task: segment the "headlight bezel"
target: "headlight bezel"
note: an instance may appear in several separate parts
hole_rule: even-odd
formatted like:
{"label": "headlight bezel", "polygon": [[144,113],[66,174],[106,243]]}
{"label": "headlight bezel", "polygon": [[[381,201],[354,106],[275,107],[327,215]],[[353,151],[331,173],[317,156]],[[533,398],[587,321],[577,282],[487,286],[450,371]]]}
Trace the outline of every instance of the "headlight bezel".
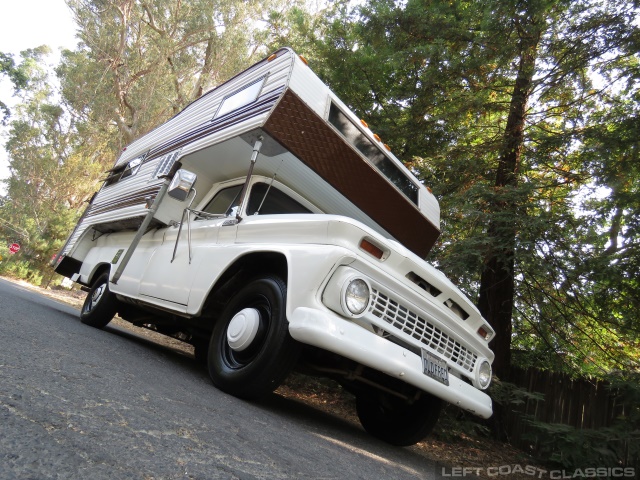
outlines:
{"label": "headlight bezel", "polygon": [[[322,293],[321,300],[324,305],[339,315],[348,319],[357,319],[367,315],[370,310],[373,289],[371,285],[371,282],[367,276],[359,271],[349,267],[341,266],[334,273],[327,283]],[[356,280],[361,280],[365,283],[368,290],[367,300],[367,304],[363,311],[356,313],[352,312],[348,307],[345,300],[345,294],[350,284]]]}

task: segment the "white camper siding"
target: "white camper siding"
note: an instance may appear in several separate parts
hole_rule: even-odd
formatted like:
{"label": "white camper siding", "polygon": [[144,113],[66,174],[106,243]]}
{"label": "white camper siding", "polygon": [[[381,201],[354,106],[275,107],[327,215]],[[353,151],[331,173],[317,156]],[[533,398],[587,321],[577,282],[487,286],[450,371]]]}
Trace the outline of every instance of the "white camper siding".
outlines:
{"label": "white camper siding", "polygon": [[[180,148],[180,158],[213,144],[218,143],[260,126],[264,123],[288,84],[295,55],[290,49],[279,50],[277,57],[271,61],[262,61],[211,91],[192,103],[176,116],[134,142],[126,148],[113,167],[120,167],[135,158],[146,154],[146,159],[137,173],[114,184],[103,187],[95,197],[84,218],[70,237],[62,253],[66,255],[72,253],[76,242],[90,226],[109,224],[146,215],[145,197],[155,197],[162,181],[152,177],[159,162],[170,152]],[[227,115],[213,119],[219,107],[225,97],[262,77],[266,78],[257,100]]]}
{"label": "white camper siding", "polygon": [[136,174],[129,176],[118,182],[107,186],[104,185],[94,200],[93,205],[86,218],[87,220],[91,219],[91,223],[105,223],[122,217],[118,212],[119,208],[125,205],[133,199],[141,195],[151,195],[154,197],[158,190],[162,181],[157,179],[153,179],[152,176],[160,159],[142,164]]}
{"label": "white camper siding", "polygon": [[145,201],[146,196],[155,197],[163,180],[152,180],[151,178],[160,158],[153,161],[142,164],[136,174],[130,176],[115,184],[103,187],[94,198],[83,219],[71,236],[62,252],[66,255],[71,254],[77,241],[89,227],[108,224],[126,219],[145,216],[147,211]]}
{"label": "white camper siding", "polygon": [[[116,166],[121,165],[141,154],[151,150],[151,156],[160,149],[165,150],[171,143],[180,139],[192,136],[194,132],[200,128],[205,128],[212,124],[213,118],[225,97],[255,80],[266,75],[266,79],[257,101],[275,93],[284,91],[288,83],[294,56],[291,50],[281,50],[277,58],[269,62],[265,60],[214,89],[189,105],[182,111],[164,124],[132,143],[116,162]],[[245,131],[261,125],[268,115],[268,110],[257,118],[253,117],[245,120],[240,123],[232,123],[224,129],[226,134],[222,135],[218,131],[215,137],[215,143],[219,142],[238,134],[239,131]],[[195,142],[191,142],[183,147],[183,156],[213,143],[213,139],[202,139]]]}
{"label": "white camper siding", "polygon": [[422,186],[419,190],[419,209],[434,225],[439,226],[440,224],[440,209],[439,204],[437,200],[434,195]]}

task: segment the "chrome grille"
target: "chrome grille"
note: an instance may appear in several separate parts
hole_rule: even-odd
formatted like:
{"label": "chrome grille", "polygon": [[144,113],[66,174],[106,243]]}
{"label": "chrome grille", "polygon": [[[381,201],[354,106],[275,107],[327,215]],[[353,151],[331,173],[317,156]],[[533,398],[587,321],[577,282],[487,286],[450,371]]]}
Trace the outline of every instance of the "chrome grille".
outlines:
{"label": "chrome grille", "polygon": [[434,325],[416,314],[395,300],[373,288],[370,312],[383,320],[396,329],[418,340],[425,346],[443,356],[468,371],[472,372],[478,355],[470,351]]}

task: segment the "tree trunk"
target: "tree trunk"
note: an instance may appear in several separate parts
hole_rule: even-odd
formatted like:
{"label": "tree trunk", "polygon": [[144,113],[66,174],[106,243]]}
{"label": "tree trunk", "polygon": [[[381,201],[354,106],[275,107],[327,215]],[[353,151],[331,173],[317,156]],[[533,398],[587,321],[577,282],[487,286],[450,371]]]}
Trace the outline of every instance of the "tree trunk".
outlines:
{"label": "tree trunk", "polygon": [[527,25],[518,24],[520,36],[520,51],[518,61],[518,72],[510,104],[510,109],[504,134],[503,143],[496,174],[495,191],[491,207],[491,218],[488,229],[489,248],[485,256],[481,279],[478,309],[496,331],[496,336],[491,345],[496,357],[493,366],[494,372],[499,378],[508,379],[511,362],[512,313],[514,305],[514,274],[518,202],[515,195],[515,189],[518,184],[518,172],[524,141],[524,132],[527,104],[530,97],[538,44],[540,36],[535,20],[529,20]]}

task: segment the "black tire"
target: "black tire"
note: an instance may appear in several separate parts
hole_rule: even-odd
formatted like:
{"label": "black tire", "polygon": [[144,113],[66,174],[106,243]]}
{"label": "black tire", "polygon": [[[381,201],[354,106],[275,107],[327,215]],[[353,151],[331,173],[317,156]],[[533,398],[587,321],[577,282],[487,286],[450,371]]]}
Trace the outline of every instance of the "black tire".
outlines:
{"label": "black tire", "polygon": [[193,343],[194,351],[194,357],[197,363],[204,366],[207,366],[208,361],[209,341],[205,339],[199,339]]}
{"label": "black tire", "polygon": [[105,272],[98,277],[93,284],[87,296],[81,309],[81,322],[87,325],[97,328],[103,328],[110,322],[117,312],[118,302],[114,294],[109,291],[109,273]]}
{"label": "black tire", "polygon": [[418,400],[412,403],[386,393],[381,393],[377,395],[357,395],[356,400],[356,408],[359,419],[364,429],[373,436],[395,446],[409,446],[417,443],[426,437],[431,431],[435,425],[440,413],[442,401],[438,398],[423,392]]}
{"label": "black tire", "polygon": [[[286,284],[278,277],[267,276],[253,280],[235,294],[231,298],[214,327],[210,341],[208,356],[208,366],[209,374],[215,386],[227,393],[245,399],[255,399],[271,392],[279,386],[295,365],[300,351],[300,344],[289,335],[286,314]],[[239,352],[232,349],[227,338],[227,331],[230,323],[234,316],[245,309],[253,309],[259,313],[259,322],[255,336],[247,348]]]}

